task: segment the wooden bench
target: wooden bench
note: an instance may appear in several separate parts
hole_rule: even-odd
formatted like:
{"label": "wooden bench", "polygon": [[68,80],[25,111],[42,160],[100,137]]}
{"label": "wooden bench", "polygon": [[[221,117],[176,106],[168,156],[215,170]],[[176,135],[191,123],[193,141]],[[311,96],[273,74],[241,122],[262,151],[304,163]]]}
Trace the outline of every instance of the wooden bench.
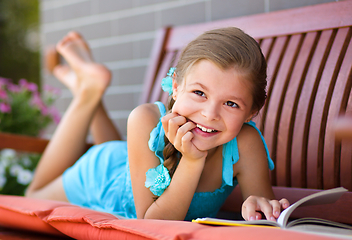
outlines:
{"label": "wooden bench", "polygon": [[[335,204],[295,211],[294,218],[311,214],[315,216],[352,224],[352,143],[346,140],[336,141],[333,129],[334,121],[340,114],[352,114],[352,45],[351,41],[352,29],[352,1],[342,1],[269,13],[199,24],[176,27],[167,27],[159,31],[153,46],[150,64],[145,76],[145,90],[140,102],[167,101],[167,95],[161,91],[160,83],[170,67],[175,65],[182,49],[187,43],[203,32],[210,29],[229,26],[239,27],[259,41],[268,63],[268,99],[259,116],[254,119],[263,133],[276,166],[271,175],[272,183],[277,198],[285,197],[294,202],[306,195],[326,189],[342,186],[350,190]],[[22,150],[40,152],[45,149],[46,142],[36,139],[5,134],[0,134],[0,148],[10,147]],[[242,201],[238,187],[224,204],[222,211],[239,212]],[[39,145],[33,143],[38,141]]]}

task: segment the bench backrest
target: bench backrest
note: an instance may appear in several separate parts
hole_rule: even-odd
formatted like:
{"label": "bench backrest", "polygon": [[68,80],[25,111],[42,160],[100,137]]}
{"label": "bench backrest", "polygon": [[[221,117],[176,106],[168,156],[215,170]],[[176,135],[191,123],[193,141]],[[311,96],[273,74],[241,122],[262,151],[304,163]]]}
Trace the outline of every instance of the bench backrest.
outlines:
{"label": "bench backrest", "polygon": [[351,80],[352,52],[351,36],[352,16],[352,1],[343,1],[282,11],[199,24],[161,29],[155,43],[151,63],[145,79],[145,92],[142,98],[141,102],[153,102],[159,100],[166,102],[167,94],[163,93],[160,87],[160,83],[170,67],[175,66],[183,47],[198,35],[207,30],[221,27],[232,26],[239,27],[252,36],[259,42],[268,63],[268,99],[259,116],[254,119],[262,131],[267,142],[272,158],[277,163],[272,175],[272,185],[280,186],[321,189],[343,186],[352,191],[352,146],[346,143],[336,142],[331,127],[333,121],[339,114],[352,109]]}

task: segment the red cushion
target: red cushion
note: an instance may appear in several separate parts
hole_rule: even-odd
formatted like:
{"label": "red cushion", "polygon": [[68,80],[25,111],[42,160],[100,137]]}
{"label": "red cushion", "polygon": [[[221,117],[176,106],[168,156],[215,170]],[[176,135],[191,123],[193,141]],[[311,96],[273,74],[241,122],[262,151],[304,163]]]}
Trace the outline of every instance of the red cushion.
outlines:
{"label": "red cushion", "polygon": [[76,239],[181,239],[237,239],[243,238],[248,239],[298,239],[302,240],[327,239],[333,239],[329,237],[324,238],[320,236],[272,228],[252,227],[218,227],[208,226],[190,222],[180,221],[152,220],[127,220],[119,219],[110,214],[79,207],[68,203],[46,200],[32,199],[23,197],[0,195],[0,225],[7,227],[57,235],[67,235]]}

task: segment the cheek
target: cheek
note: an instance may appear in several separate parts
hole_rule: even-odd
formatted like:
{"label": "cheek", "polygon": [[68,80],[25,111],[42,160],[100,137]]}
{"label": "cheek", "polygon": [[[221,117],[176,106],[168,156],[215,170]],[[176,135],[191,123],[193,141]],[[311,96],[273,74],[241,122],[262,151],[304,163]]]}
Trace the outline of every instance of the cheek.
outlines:
{"label": "cheek", "polygon": [[172,108],[172,112],[175,113],[181,114],[180,111],[182,112],[182,108],[183,109],[181,101],[177,100],[174,104]]}
{"label": "cheek", "polygon": [[227,128],[229,131],[231,135],[237,136],[241,129],[244,123],[242,119],[243,118],[238,118],[236,119],[232,119],[227,121],[227,124],[228,128]]}
{"label": "cheek", "polygon": [[172,108],[172,112],[177,113],[181,115],[186,116],[191,110],[190,101],[186,101],[188,100],[184,98],[178,98],[175,102]]}

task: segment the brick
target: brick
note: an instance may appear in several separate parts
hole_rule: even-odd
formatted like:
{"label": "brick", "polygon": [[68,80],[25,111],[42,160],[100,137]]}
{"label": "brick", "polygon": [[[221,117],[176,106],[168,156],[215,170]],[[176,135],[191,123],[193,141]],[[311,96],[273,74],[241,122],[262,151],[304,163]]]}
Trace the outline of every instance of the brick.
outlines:
{"label": "brick", "polygon": [[41,11],[41,22],[42,24],[49,23],[53,22],[58,21],[58,16],[57,18],[58,12],[58,10],[56,9],[48,9],[50,10]]}
{"label": "brick", "polygon": [[171,2],[175,0],[139,0],[137,4],[139,6],[143,6],[152,5],[160,3]]}
{"label": "brick", "polygon": [[68,29],[64,29],[66,30],[55,31],[53,32],[43,33],[45,38],[45,46],[52,45],[56,45],[58,41],[62,39],[70,30]]}
{"label": "brick", "polygon": [[117,80],[117,81],[119,84],[120,85],[128,85],[143,84],[146,67],[134,67],[130,68],[125,68],[116,70]]}
{"label": "brick", "polygon": [[44,80],[42,81],[43,85],[42,83],[43,87],[45,85],[49,85],[56,88],[63,90],[63,89],[67,89],[65,85],[63,84],[57,79],[52,75],[50,74],[46,74],[48,75],[44,76]]}
{"label": "brick", "polygon": [[68,107],[71,102],[72,99],[70,98],[60,98],[58,99],[57,99],[55,103],[55,107],[61,112],[65,112],[66,111]]}
{"label": "brick", "polygon": [[204,22],[206,18],[205,17],[205,2],[200,2],[202,3],[198,3],[174,8],[165,10],[160,13],[160,22],[157,23],[157,28],[160,28],[164,26],[170,25],[175,26],[195,23]]}
{"label": "brick", "polygon": [[103,13],[115,11],[119,11],[132,8],[133,6],[133,1],[129,0],[124,0],[120,1],[114,0],[93,0],[93,2],[97,2],[99,3],[94,5],[98,5],[98,13]]}
{"label": "brick", "polygon": [[149,58],[150,56],[154,41],[154,39],[147,39],[149,40],[144,40],[139,42],[140,46],[140,50],[139,57],[142,58]]}
{"label": "brick", "polygon": [[142,32],[151,31],[155,30],[155,13],[149,13],[145,14],[139,15],[123,18],[118,20],[118,35],[122,35]]}
{"label": "brick", "polygon": [[77,29],[87,40],[101,38],[110,37],[111,35],[111,25],[110,21],[106,21],[106,22],[97,23],[88,25],[82,26],[78,28]]}
{"label": "brick", "polygon": [[140,93],[125,93],[125,94],[105,95],[104,98],[104,103],[107,109],[111,110],[130,111],[133,109],[137,106],[138,106],[140,97]]}
{"label": "brick", "polygon": [[318,4],[330,2],[336,2],[333,0],[309,0],[311,1],[303,0],[288,1],[278,0],[269,0],[269,9],[270,11],[274,11],[292,8],[300,7],[309,5],[313,5]]}
{"label": "brick", "polygon": [[103,47],[102,46],[99,50],[100,61],[102,62],[107,61],[113,61],[128,60],[133,59],[133,43],[124,43],[115,45]]}
{"label": "brick", "polygon": [[63,19],[67,20],[68,19],[72,19],[87,16],[91,15],[91,5],[90,1],[86,1],[84,2],[80,2],[75,4],[71,4],[63,7],[62,11],[62,15]]}
{"label": "brick", "polygon": [[212,0],[211,3],[211,20],[216,20],[229,18],[241,16],[254,14],[261,13],[265,11],[264,0],[254,0],[250,1],[236,0]]}
{"label": "brick", "polygon": [[123,137],[123,139],[126,139],[127,133],[127,118],[122,118],[124,119],[118,119],[113,121],[115,126],[116,126],[118,130]]}

